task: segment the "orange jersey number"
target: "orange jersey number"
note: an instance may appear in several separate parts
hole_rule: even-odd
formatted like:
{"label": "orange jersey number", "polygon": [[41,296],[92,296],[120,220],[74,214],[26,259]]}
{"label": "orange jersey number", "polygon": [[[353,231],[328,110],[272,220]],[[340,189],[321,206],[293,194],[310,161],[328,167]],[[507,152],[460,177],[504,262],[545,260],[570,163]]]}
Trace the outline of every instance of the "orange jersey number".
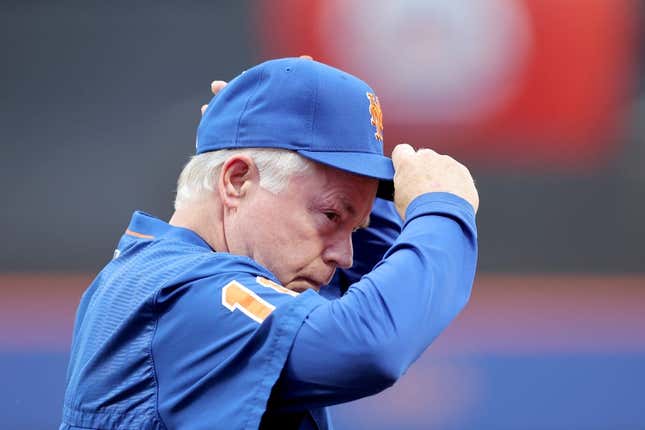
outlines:
{"label": "orange jersey number", "polygon": [[[274,306],[240,283],[236,281],[230,281],[222,290],[222,304],[232,312],[237,309],[258,323],[262,323],[275,308]],[[260,285],[288,295],[296,296],[296,293],[281,286],[265,278],[257,277],[256,280]]]}

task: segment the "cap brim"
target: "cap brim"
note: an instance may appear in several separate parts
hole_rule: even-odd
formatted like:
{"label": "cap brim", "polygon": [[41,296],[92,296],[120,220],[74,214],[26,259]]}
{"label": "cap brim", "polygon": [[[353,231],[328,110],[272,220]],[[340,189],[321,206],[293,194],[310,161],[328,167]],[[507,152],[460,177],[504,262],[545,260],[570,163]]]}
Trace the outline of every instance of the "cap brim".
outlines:
{"label": "cap brim", "polygon": [[377,192],[377,197],[389,200],[393,200],[394,192],[393,180],[394,174],[394,169],[392,161],[389,157],[377,154],[352,152],[328,152],[297,150],[298,153],[305,157],[313,160],[348,172],[377,179],[379,180],[379,186]]}

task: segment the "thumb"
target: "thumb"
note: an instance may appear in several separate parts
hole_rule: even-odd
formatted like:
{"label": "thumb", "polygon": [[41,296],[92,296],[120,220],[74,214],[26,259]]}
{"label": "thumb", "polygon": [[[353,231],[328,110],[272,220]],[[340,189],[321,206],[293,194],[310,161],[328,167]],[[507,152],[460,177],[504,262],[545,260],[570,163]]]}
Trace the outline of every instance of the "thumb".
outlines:
{"label": "thumb", "polygon": [[399,166],[408,158],[414,155],[415,151],[411,145],[405,143],[401,144],[397,144],[392,153],[392,159],[394,166],[395,170],[398,170]]}
{"label": "thumb", "polygon": [[211,86],[211,92],[214,94],[212,95],[216,95],[227,85],[227,81],[216,80],[211,83],[210,88]]}

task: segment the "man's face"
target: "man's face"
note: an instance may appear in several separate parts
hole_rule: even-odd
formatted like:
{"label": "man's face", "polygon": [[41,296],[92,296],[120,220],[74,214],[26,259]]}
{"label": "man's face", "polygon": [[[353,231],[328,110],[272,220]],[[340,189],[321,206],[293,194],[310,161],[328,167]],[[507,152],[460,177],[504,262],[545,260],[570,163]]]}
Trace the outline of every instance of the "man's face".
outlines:
{"label": "man's face", "polygon": [[275,194],[258,187],[239,208],[240,233],[248,232],[244,240],[247,255],[270,270],[284,286],[295,291],[303,291],[310,288],[318,289],[329,283],[337,267],[351,268],[353,251],[351,237],[354,230],[367,225],[378,184],[377,180],[349,173],[315,163],[312,169],[303,174],[294,175],[282,192]]}

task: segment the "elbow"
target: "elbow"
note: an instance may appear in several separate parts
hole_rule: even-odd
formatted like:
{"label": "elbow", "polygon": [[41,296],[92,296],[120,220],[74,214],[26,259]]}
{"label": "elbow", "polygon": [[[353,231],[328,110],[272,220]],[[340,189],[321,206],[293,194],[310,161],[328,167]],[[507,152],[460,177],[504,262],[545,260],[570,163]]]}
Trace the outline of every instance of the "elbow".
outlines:
{"label": "elbow", "polygon": [[388,388],[398,381],[404,374],[408,367],[395,358],[391,357],[382,357],[376,362],[374,367],[378,374],[383,386],[383,389]]}
{"label": "elbow", "polygon": [[411,364],[413,360],[406,360],[407,354],[403,353],[403,350],[397,348],[392,344],[385,343],[377,346],[372,345],[369,351],[363,351],[362,355],[364,360],[364,369],[366,372],[367,380],[371,381],[374,388],[374,393],[379,392],[391,386],[401,378]]}

